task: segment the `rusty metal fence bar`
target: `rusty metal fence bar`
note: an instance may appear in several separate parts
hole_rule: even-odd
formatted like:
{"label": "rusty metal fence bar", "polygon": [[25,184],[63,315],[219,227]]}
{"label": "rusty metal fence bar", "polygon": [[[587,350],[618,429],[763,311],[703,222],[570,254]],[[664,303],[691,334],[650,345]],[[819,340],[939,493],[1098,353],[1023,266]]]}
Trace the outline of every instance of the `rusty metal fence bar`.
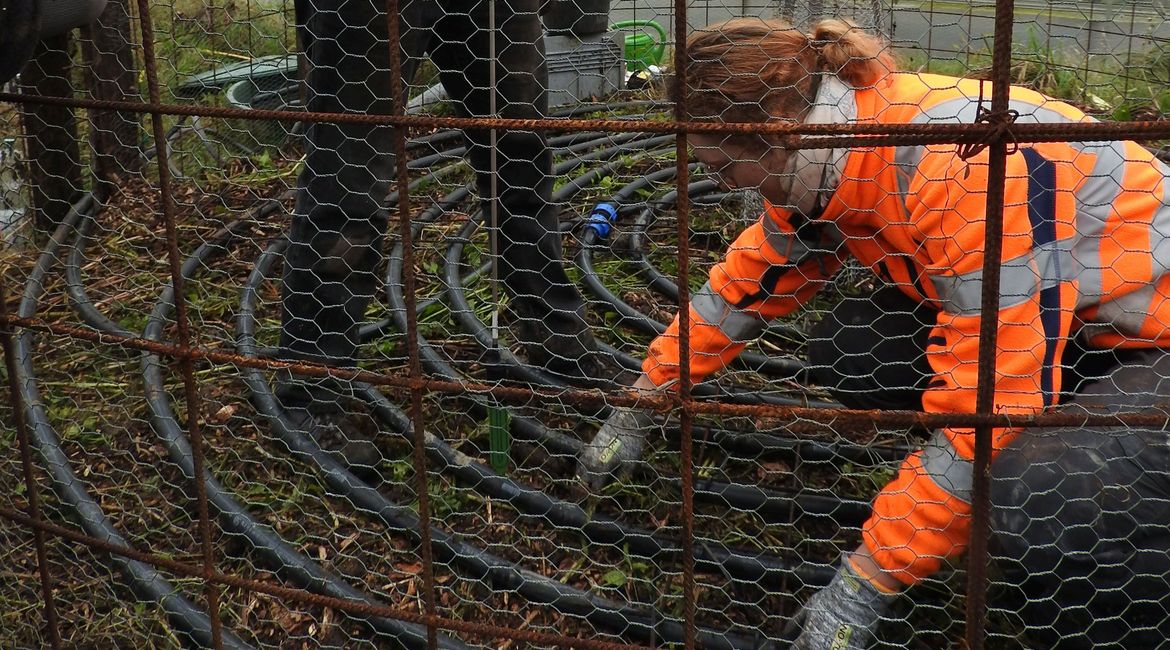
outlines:
{"label": "rusty metal fence bar", "polygon": [[[0,506],[0,517],[29,528],[34,536],[43,603],[42,613],[52,648],[62,646],[44,540],[47,534],[200,580],[212,629],[212,646],[224,647],[219,610],[220,587],[233,586],[294,601],[425,624],[429,648],[437,647],[438,629],[522,642],[604,650],[634,646],[506,628],[439,616],[432,545],[423,399],[429,393],[488,395],[503,403],[525,404],[542,390],[429,379],[420,362],[406,131],[419,127],[613,131],[674,134],[676,167],[681,382],[676,395],[651,398],[586,390],[561,390],[554,394],[567,403],[648,406],[680,415],[683,618],[686,649],[695,648],[696,613],[693,438],[695,414],[795,417],[810,423],[860,427],[881,425],[974,426],[976,430],[973,513],[966,595],[966,648],[983,648],[985,641],[992,429],[999,426],[1122,425],[1166,425],[1166,416],[1155,414],[1100,415],[1045,413],[1024,416],[994,413],[996,314],[1000,289],[1001,246],[1007,158],[1012,147],[1020,143],[1109,139],[1120,135],[1146,139],[1170,137],[1170,122],[1057,125],[1012,123],[1008,110],[1014,1],[996,1],[991,109],[978,124],[882,126],[737,125],[690,122],[685,98],[685,42],[680,38],[674,49],[676,102],[673,121],[566,119],[525,120],[410,116],[405,113],[396,0],[388,0],[389,49],[395,88],[392,115],[362,115],[226,109],[163,103],[159,84],[154,33],[147,0],[137,0],[149,103],[113,102],[0,93],[0,101],[150,113],[158,168],[157,186],[175,303],[174,344],[120,336],[8,313],[7,289],[0,275],[0,336],[8,372],[9,391],[27,494],[27,513]],[[687,134],[746,132],[825,136],[813,142],[792,141],[793,149],[908,144],[953,143],[987,147],[990,152],[978,368],[978,401],[975,413],[939,415],[717,403],[694,400],[689,373],[690,344],[688,330],[690,262]],[[268,370],[285,369],[299,375],[357,380],[408,392],[413,426],[413,469],[417,492],[423,583],[423,613],[318,595],[221,572],[217,567],[212,521],[204,481],[193,480],[201,561],[193,565],[109,542],[49,522],[42,511],[12,343],[13,332],[21,328],[56,336],[163,355],[179,365],[196,477],[204,476],[205,448],[201,424],[205,409],[195,375],[196,361]],[[189,320],[163,118],[167,116],[244,117],[252,119],[393,125],[397,172],[397,218],[405,268],[406,330],[408,377],[241,356],[201,346]],[[675,34],[687,33],[686,1],[674,0]]]}
{"label": "rusty metal fence bar", "polygon": [[970,124],[919,124],[875,125],[763,123],[758,124],[594,119],[531,119],[439,117],[336,113],[318,113],[239,109],[163,103],[155,105],[129,102],[23,95],[0,91],[0,101],[6,102],[146,113],[158,112],[164,115],[269,120],[273,121],[381,125],[426,128],[548,130],[557,131],[598,130],[619,133],[643,132],[660,134],[693,133],[752,133],[801,136],[819,136],[815,142],[791,141],[785,147],[795,150],[832,147],[891,146],[906,144],[967,144],[988,142],[992,137],[1003,137],[1014,143],[1062,142],[1131,137],[1154,140],[1170,137],[1170,124],[1163,120],[1086,123],[1013,123],[1009,125]]}
{"label": "rusty metal fence bar", "polygon": [[[679,372],[678,395],[680,399],[680,468],[683,519],[682,523],[684,622],[686,629],[685,648],[691,650],[695,647],[694,629],[696,613],[694,539],[694,486],[692,386],[690,367],[691,342],[690,337],[690,295],[689,196],[687,191],[689,176],[687,132],[679,130],[676,136],[676,156],[677,228],[679,244],[677,257],[678,271],[677,282],[680,326],[679,335]],[[673,80],[675,101],[674,114],[676,121],[686,123],[689,119],[687,99],[686,39],[680,36],[675,43],[674,56],[675,75]],[[688,33],[686,0],[677,0],[674,4],[675,33],[681,35]]]}
{"label": "rusty metal fence bar", "polygon": [[[395,166],[397,177],[398,221],[404,267],[409,270],[404,277],[404,291],[406,306],[406,336],[408,343],[408,371],[410,379],[415,382],[422,380],[423,376],[418,347],[418,321],[414,256],[414,243],[410,205],[409,176],[407,168],[407,132],[405,126],[396,126],[394,132]],[[423,603],[427,615],[435,616],[436,587],[431,542],[431,514],[425,448],[425,432],[422,391],[414,388],[410,393],[410,415],[412,419],[414,473],[418,498],[420,548],[423,576]],[[394,117],[405,116],[406,87],[403,80],[400,42],[398,0],[387,0],[388,44],[392,77],[394,81],[392,104]],[[430,650],[437,648],[437,627],[427,623],[427,643]]]}
{"label": "rusty metal fence bar", "polygon": [[[199,537],[202,554],[201,570],[211,629],[211,644],[218,649],[223,647],[222,623],[219,614],[219,587],[210,580],[215,571],[215,553],[211,535],[212,524],[204,479],[204,444],[201,425],[203,405],[195,379],[193,361],[188,357],[178,359],[184,389],[188,434],[191,440],[192,460],[194,469],[192,481],[197,507]],[[162,112],[152,111],[150,115],[154,138],[155,156],[158,163],[158,189],[167,245],[167,253],[175,311],[176,342],[180,349],[189,349],[193,343],[187,304],[186,284],[183,276],[175,211],[175,200],[171,182],[169,156]],[[155,51],[155,34],[148,0],[138,0],[138,8],[144,64],[150,101],[155,104],[161,103],[161,91],[157,67],[158,62]]]}
{"label": "rusty metal fence bar", "polygon": [[[984,280],[982,288],[976,414],[991,414],[995,409],[995,396],[999,297],[1000,293],[1005,188],[1007,172],[1008,141],[1001,130],[1012,121],[1009,114],[1011,50],[1014,0],[998,0],[996,10],[991,110],[981,119],[1000,129],[989,136],[989,182],[987,190],[983,273]],[[983,425],[975,428],[975,451],[973,467],[972,520],[969,548],[966,614],[966,643],[972,649],[983,649],[985,638],[984,630],[988,584],[987,568],[991,560],[988,551],[991,506],[990,477],[993,432],[991,426]]]}
{"label": "rusty metal fence bar", "polygon": [[[354,381],[407,391],[486,395],[508,404],[524,404],[533,397],[557,397],[582,406],[596,406],[606,403],[626,406],[643,405],[663,412],[682,407],[677,396],[632,396],[624,393],[604,394],[597,390],[575,389],[552,390],[536,387],[530,389],[471,382],[458,382],[430,379],[417,381],[369,371],[355,371],[309,363],[299,363],[267,358],[250,357],[198,347],[184,349],[175,345],[136,337],[120,336],[33,318],[10,315],[0,321],[26,330],[43,332],[60,337],[164,355],[174,359],[187,358],[218,364],[265,370],[288,370],[298,375]],[[827,409],[766,404],[742,404],[711,402],[692,402],[691,409],[697,414],[741,416],[787,417],[817,424],[840,424],[847,431],[864,431],[864,425],[875,424],[904,427],[918,426],[932,428],[945,426],[1009,428],[1083,426],[1157,426],[1166,423],[1165,416],[1154,413],[1065,413],[1055,412],[1031,414],[936,414],[906,411],[882,411],[847,409]],[[1157,409],[1170,409],[1170,404],[1158,404]]]}

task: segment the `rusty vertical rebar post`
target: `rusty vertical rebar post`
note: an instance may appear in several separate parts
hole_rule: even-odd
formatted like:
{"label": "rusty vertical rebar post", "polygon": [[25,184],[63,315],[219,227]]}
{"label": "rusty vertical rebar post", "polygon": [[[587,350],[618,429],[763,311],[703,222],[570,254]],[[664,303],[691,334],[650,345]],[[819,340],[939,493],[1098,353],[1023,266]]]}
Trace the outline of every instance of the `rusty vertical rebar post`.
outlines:
{"label": "rusty vertical rebar post", "polygon": [[[926,43],[927,63],[933,55],[934,50],[933,45],[933,30],[928,29],[926,36]],[[933,24],[935,17],[935,0],[929,0],[928,8],[925,13],[926,15],[927,24]],[[892,28],[888,39],[892,42],[894,36]],[[891,2],[891,14],[893,11],[893,7]],[[922,65],[925,69],[926,62]]]}
{"label": "rusty vertical rebar post", "polygon": [[[1052,29],[1055,7],[1055,3],[1050,2],[1048,5],[1048,29],[1046,35],[1046,51],[1053,52],[1052,33]],[[1136,3],[1130,6],[1136,7]]]}
{"label": "rusty vertical rebar post", "polygon": [[[992,414],[995,409],[997,342],[1006,168],[1008,152],[1008,133],[1001,129],[993,134],[989,146],[987,201],[985,217],[985,237],[979,342],[976,414]],[[968,561],[966,623],[966,643],[969,650],[983,649],[986,602],[990,503],[990,470],[993,429],[989,425],[975,427],[975,444],[973,470],[972,515]],[[1009,122],[1010,76],[1014,0],[997,0],[993,54],[991,111],[987,118],[993,124],[1005,125]]]}
{"label": "rusty vertical rebar post", "polygon": [[[202,555],[203,586],[207,602],[213,647],[222,648],[222,627],[219,617],[219,587],[211,580],[215,573],[215,560],[211,534],[211,525],[204,476],[204,446],[200,422],[202,407],[194,376],[194,362],[189,355],[184,354],[178,360],[183,382],[192,455],[193,477],[197,508],[200,544]],[[171,184],[169,160],[162,111],[150,111],[158,173],[160,200],[165,229],[169,270],[171,277],[176,317],[176,343],[180,350],[190,350],[192,341],[185,292],[185,283],[182,273],[174,201]],[[148,0],[138,0],[138,7],[148,94],[151,104],[161,104],[161,93],[157,67],[152,19]]]}
{"label": "rusty vertical rebar post", "polygon": [[[682,511],[682,568],[684,608],[684,646],[689,650],[695,648],[695,625],[696,603],[694,567],[694,499],[693,472],[693,416],[691,401],[689,318],[689,197],[687,189],[689,181],[687,134],[685,130],[679,130],[676,136],[676,174],[678,234],[679,241],[678,258],[679,355],[680,439],[680,468]],[[685,0],[676,0],[674,4],[675,20],[674,30],[675,42],[674,54],[675,80],[675,120],[681,123],[689,119],[686,97],[686,41],[688,25]]]}
{"label": "rusty vertical rebar post", "polygon": [[[27,515],[34,521],[42,522],[40,496],[33,465],[30,438],[27,426],[13,342],[13,329],[8,326],[7,288],[4,273],[0,270],[0,348],[3,352],[8,381],[10,407],[13,413],[13,419],[28,497]],[[55,650],[63,647],[53,595],[52,578],[48,564],[44,530],[35,527],[32,531],[44,606],[43,611],[44,620],[51,647]]]}
{"label": "rusty vertical rebar post", "polygon": [[1091,58],[1093,54],[1095,46],[1094,41],[1094,35],[1097,30],[1094,25],[1096,15],[1095,11],[1096,7],[1096,2],[1088,2],[1088,10],[1086,34],[1086,39],[1081,43],[1084,54],[1082,69],[1084,75],[1084,79],[1087,85],[1091,63]]}
{"label": "rusty vertical rebar post", "polygon": [[[418,341],[413,239],[410,208],[406,145],[407,135],[405,126],[395,126],[394,131],[394,144],[399,232],[402,244],[403,270],[403,290],[406,307],[406,337],[409,375],[412,380],[422,380]],[[430,530],[431,525],[425,447],[424,419],[421,386],[410,389],[413,449],[413,462],[418,503],[420,551],[424,583],[421,596],[426,614],[436,616],[434,568]],[[405,115],[407,86],[402,76],[402,58],[399,9],[399,0],[387,0],[386,8],[391,71],[394,87],[385,90],[392,93],[392,113],[397,116]],[[437,628],[429,622],[426,626],[428,648],[437,649]]]}
{"label": "rusty vertical rebar post", "polygon": [[965,74],[969,74],[972,67],[971,57],[972,55],[972,46],[973,38],[971,38],[973,30],[973,8],[969,3],[966,10],[967,26],[967,33],[968,37],[963,45],[964,53],[964,62]]}
{"label": "rusty vertical rebar post", "polygon": [[[1132,36],[1136,29],[1136,3],[1130,3],[1129,30],[1131,37],[1126,40],[1126,58],[1123,64],[1123,80],[1122,97],[1128,97],[1130,86],[1131,75],[1130,68],[1133,64],[1133,55],[1134,53]],[[1085,84],[1085,91],[1089,89],[1088,74],[1086,71]]]}

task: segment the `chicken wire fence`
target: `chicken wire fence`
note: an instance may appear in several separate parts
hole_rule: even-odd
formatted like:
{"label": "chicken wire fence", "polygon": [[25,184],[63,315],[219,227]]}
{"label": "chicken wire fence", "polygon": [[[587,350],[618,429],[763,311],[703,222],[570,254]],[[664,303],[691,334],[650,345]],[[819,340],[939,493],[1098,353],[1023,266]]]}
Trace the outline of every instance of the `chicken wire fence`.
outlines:
{"label": "chicken wire fence", "polygon": [[[3,341],[9,399],[1,409],[4,558],[0,636],[5,646],[422,647],[789,647],[794,617],[863,539],[909,588],[883,618],[875,642],[882,647],[1154,646],[1167,635],[1164,398],[1166,170],[1155,156],[1166,128],[1165,12],[1159,4],[756,3],[549,2],[539,3],[186,1],[167,4],[110,0],[97,23],[42,42],[19,79],[0,96]],[[630,475],[590,490],[577,478],[578,461],[612,412],[643,414],[648,446]],[[858,26],[809,42],[804,34],[822,18],[842,16]],[[863,32],[886,39],[878,52],[832,49]],[[673,390],[639,393],[628,388],[643,370]],[[825,64],[879,75],[835,81]],[[766,20],[787,15],[799,30]]]}

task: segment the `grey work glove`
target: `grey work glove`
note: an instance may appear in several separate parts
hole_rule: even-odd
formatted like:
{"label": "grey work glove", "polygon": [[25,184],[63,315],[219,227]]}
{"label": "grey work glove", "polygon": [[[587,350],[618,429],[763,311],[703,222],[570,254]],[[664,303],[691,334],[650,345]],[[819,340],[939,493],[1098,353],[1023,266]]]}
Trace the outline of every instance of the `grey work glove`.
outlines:
{"label": "grey work glove", "polygon": [[882,592],[855,572],[846,554],[842,556],[841,566],[833,580],[824,588],[811,597],[797,616],[796,621],[800,627],[800,634],[792,647],[796,650],[865,650],[875,639],[875,630],[880,620],[887,615],[898,594]]}
{"label": "grey work glove", "polygon": [[599,491],[611,482],[624,479],[631,472],[634,465],[642,457],[647,436],[651,428],[655,426],[654,420],[648,412],[639,409],[616,407],[594,438],[580,454],[577,475],[590,490]]}

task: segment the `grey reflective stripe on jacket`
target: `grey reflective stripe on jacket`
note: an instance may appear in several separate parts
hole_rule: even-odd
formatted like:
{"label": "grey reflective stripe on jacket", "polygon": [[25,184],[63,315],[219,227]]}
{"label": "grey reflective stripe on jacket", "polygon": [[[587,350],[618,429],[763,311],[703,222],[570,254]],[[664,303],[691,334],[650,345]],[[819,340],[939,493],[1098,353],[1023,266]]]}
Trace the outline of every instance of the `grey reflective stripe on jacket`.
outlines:
{"label": "grey reflective stripe on jacket", "polygon": [[940,430],[936,430],[923,449],[921,460],[923,468],[932,481],[949,494],[967,503],[971,503],[973,487],[973,463],[959,455],[948,437]]}
{"label": "grey reflective stripe on jacket", "polygon": [[784,257],[789,265],[796,266],[804,262],[812,255],[821,251],[810,247],[795,232],[787,232],[781,229],[780,225],[766,213],[761,218],[761,224],[765,234],[765,242],[774,252]]}
{"label": "grey reflective stripe on jacket", "polygon": [[[1015,306],[1030,301],[1043,289],[1056,286],[1065,281],[1078,277],[1079,266],[1072,248],[1077,240],[1071,238],[1036,247],[1023,255],[1002,262],[1000,269],[1000,309]],[[980,314],[983,273],[981,268],[968,273],[957,275],[937,275],[929,276],[942,305],[943,310],[954,315],[972,316]]]}
{"label": "grey reflective stripe on jacket", "polygon": [[707,283],[691,298],[691,307],[705,323],[717,326],[728,339],[735,342],[749,342],[761,335],[767,324],[756,312],[737,308],[730,304]]}
{"label": "grey reflective stripe on jacket", "polygon": [[[718,293],[713,290],[708,282],[691,298],[691,306],[705,323],[717,326],[730,341],[747,343],[761,335],[768,323],[755,310],[739,308],[729,303]],[[760,217],[761,226],[765,234],[764,242],[775,254],[784,257],[787,266],[795,267],[815,257],[827,253],[825,249],[812,247],[795,233],[785,231],[766,213]]]}
{"label": "grey reflective stripe on jacket", "polygon": [[[1142,321],[1138,316],[1150,303],[1142,300],[1143,290],[1119,297],[1103,294],[1101,273],[1110,265],[1101,256],[1101,237],[1108,221],[1123,218],[1117,211],[1116,202],[1122,196],[1128,164],[1132,164],[1126,154],[1126,141],[1068,142],[1073,149],[1093,158],[1093,167],[1075,190],[1075,236],[1040,244],[1031,252],[1003,262],[1001,272],[1000,309],[1034,300],[1042,290],[1075,280],[1078,293],[1076,309],[1102,304],[1097,320],[1115,325],[1125,332],[1136,332]],[[931,275],[931,281],[944,311],[955,315],[976,316],[980,310],[983,271],[975,270],[961,275]],[[1161,163],[1155,162],[1168,177],[1163,186],[1163,207],[1157,210],[1149,227],[1154,279],[1170,272],[1170,174]],[[944,102],[924,111],[913,119],[911,123],[949,123],[974,121],[980,102],[968,97]],[[904,209],[913,181],[926,150],[925,144],[894,148],[895,177]],[[1009,106],[1019,112],[1018,123],[1069,123],[1069,119],[1054,110],[1014,99]]]}

